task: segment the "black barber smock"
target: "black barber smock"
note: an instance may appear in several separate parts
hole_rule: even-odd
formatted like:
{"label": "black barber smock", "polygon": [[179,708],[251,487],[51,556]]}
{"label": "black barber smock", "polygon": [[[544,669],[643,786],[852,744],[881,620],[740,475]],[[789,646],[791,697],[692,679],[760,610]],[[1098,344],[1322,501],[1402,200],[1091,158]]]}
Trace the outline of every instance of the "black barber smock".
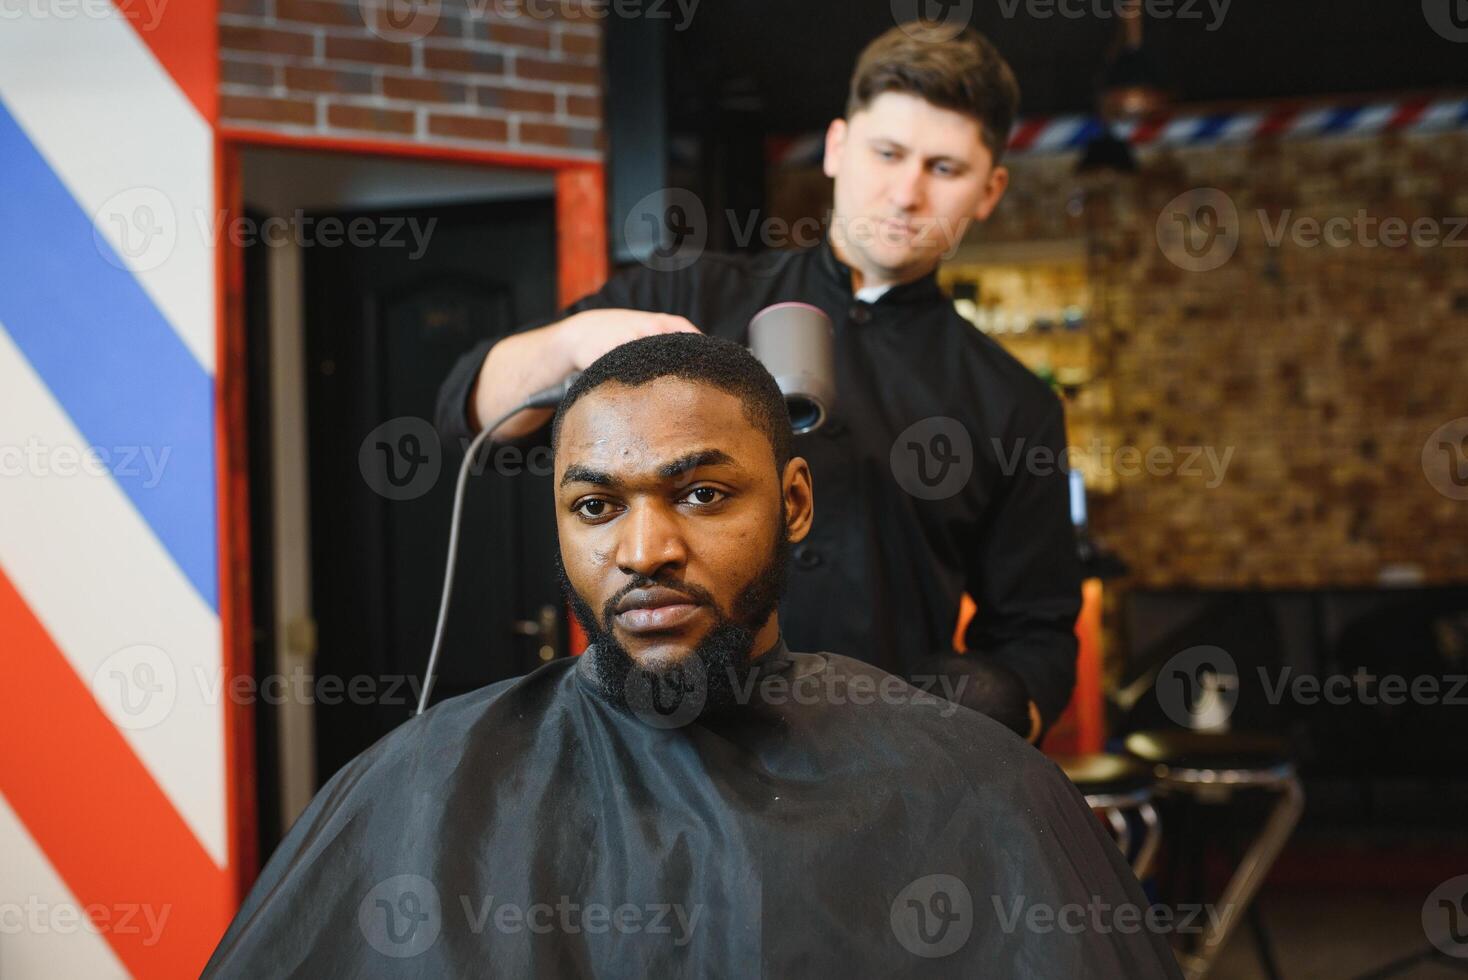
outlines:
{"label": "black barber smock", "polygon": [[[951,651],[960,597],[966,590],[980,607],[966,634],[967,649],[990,654],[1021,675],[1048,724],[1063,710],[1074,686],[1079,574],[1065,475],[1055,463],[1066,441],[1062,405],[1041,379],[958,315],[932,275],[891,289],[871,305],[853,298],[851,272],[824,242],[815,248],[750,256],[707,254],[685,270],[663,273],[638,266],[620,273],[555,318],[597,308],[627,308],[684,316],[706,333],[745,343],[753,315],[776,302],[802,301],[823,309],[834,322],[837,404],[825,427],[794,439],[793,450],[811,465],[816,493],[815,526],[793,552],[793,568],[780,615],[785,635],[795,648],[838,650],[903,676],[921,675],[936,656]],[[437,414],[440,431],[454,444],[471,437],[464,411],[491,341],[464,355],[441,388]]]}

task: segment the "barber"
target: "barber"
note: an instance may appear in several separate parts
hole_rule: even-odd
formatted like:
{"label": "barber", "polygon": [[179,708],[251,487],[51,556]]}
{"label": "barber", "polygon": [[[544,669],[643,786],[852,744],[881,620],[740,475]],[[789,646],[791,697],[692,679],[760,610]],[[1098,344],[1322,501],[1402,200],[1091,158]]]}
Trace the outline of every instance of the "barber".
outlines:
{"label": "barber", "polygon": [[[971,29],[952,39],[910,23],[883,34],[861,54],[852,81],[846,116],[830,123],[823,169],[834,181],[834,204],[826,240],[814,248],[757,255],[704,254],[676,272],[637,267],[623,271],[550,322],[474,348],[459,361],[441,388],[437,424],[447,439],[458,443],[535,393],[628,341],[655,333],[702,330],[746,344],[750,319],[777,302],[800,301],[822,308],[835,323],[836,406],[824,427],[795,439],[794,452],[808,460],[822,499],[810,535],[795,550],[780,621],[791,648],[846,652],[921,683],[950,654],[962,593],[970,593],[979,608],[965,632],[965,647],[993,672],[1018,677],[1024,733],[1034,741],[1064,708],[1074,687],[1079,573],[1065,474],[1056,466],[1027,466],[1033,459],[1057,460],[1066,441],[1062,405],[1041,379],[958,315],[936,282],[939,263],[973,222],[987,219],[1005,192],[1009,172],[999,163],[1017,111],[1019,85],[991,42]],[[495,439],[523,439],[546,425],[552,412],[530,409],[504,422]]]}

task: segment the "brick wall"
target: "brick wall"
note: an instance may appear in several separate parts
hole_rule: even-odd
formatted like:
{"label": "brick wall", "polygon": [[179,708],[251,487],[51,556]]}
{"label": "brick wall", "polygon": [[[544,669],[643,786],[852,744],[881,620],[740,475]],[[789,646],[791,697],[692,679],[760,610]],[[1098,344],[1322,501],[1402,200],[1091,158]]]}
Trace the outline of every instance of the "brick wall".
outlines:
{"label": "brick wall", "polygon": [[[1185,151],[1145,157],[1140,175],[1098,182],[1073,176],[1073,158],[1017,158],[1011,195],[981,234],[990,243],[1084,238],[1102,368],[1097,382],[1109,386],[1107,429],[1115,447],[1209,447],[1234,454],[1219,483],[1177,472],[1118,475],[1114,490],[1092,501],[1096,533],[1131,564],[1137,586],[1298,587],[1375,584],[1387,566],[1412,565],[1428,583],[1468,580],[1468,502],[1440,489],[1447,477],[1424,464],[1424,445],[1441,425],[1468,416],[1468,173],[1468,132],[1366,139],[1326,138]],[[1159,244],[1158,221],[1178,194],[1215,187],[1237,208],[1238,249],[1218,268],[1191,272],[1172,261]],[[1434,221],[1445,239],[1457,227],[1457,243],[1384,245],[1381,220]],[[1268,241],[1277,228],[1346,218],[1336,245],[1289,233],[1275,246]],[[1363,210],[1373,231],[1356,230]]]}
{"label": "brick wall", "polygon": [[421,6],[426,15],[406,22],[386,20],[377,0],[221,0],[219,22],[221,66],[221,117],[225,125],[353,138],[386,139],[597,159],[602,152],[602,24],[572,2],[521,6],[510,0],[450,0]]}

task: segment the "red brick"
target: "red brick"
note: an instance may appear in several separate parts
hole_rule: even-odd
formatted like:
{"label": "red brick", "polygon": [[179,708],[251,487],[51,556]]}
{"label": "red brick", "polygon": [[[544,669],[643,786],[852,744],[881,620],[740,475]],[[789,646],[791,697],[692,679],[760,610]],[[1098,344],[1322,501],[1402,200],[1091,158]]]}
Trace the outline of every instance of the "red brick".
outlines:
{"label": "red brick", "polygon": [[412,57],[410,43],[391,42],[379,39],[339,37],[327,36],[325,54],[328,60],[364,62],[401,66],[405,67],[411,65]]}
{"label": "red brick", "polygon": [[503,143],[508,141],[508,124],[505,120],[485,117],[431,114],[428,120],[428,130],[431,135],[449,138]]}
{"label": "red brick", "polygon": [[410,40],[415,38],[402,37],[402,32],[407,29],[421,37],[431,37],[459,39],[464,37],[464,22],[458,17],[441,10],[433,21],[425,23],[417,19],[411,20],[405,24],[394,23],[382,6],[371,6],[363,13],[370,16],[374,30],[383,32],[380,36],[388,39]]}
{"label": "red brick", "polygon": [[414,115],[410,112],[347,104],[330,104],[327,108],[327,124],[334,128],[361,130],[402,134],[411,134],[414,130]]}
{"label": "red brick", "polygon": [[220,64],[220,76],[222,82],[233,84],[269,88],[277,83],[277,69],[273,65],[264,63],[222,58]]}
{"label": "red brick", "polygon": [[568,94],[566,98],[566,114],[570,116],[587,118],[599,121],[602,119],[602,102],[600,96],[587,96]]}
{"label": "red brick", "polygon": [[505,67],[505,58],[502,54],[459,46],[424,46],[423,54],[425,67],[432,70],[491,75],[503,74]]}
{"label": "red brick", "polygon": [[569,57],[599,59],[601,48],[601,36],[566,32],[562,32],[560,36],[560,50]]}
{"label": "red brick", "polygon": [[382,79],[382,94],[389,98],[423,102],[461,103],[468,100],[468,90],[465,85],[433,79],[384,75]]}
{"label": "red brick", "polygon": [[529,57],[518,56],[515,63],[515,72],[517,76],[530,80],[555,82],[579,85],[598,86],[603,83],[603,75],[598,67],[549,61]]}
{"label": "red brick", "polygon": [[522,143],[583,149],[596,149],[600,146],[598,130],[592,128],[570,127],[551,124],[523,121],[519,124],[518,139]]}
{"label": "red brick", "polygon": [[344,4],[319,0],[275,0],[276,19],[280,21],[295,21],[319,25],[365,27],[365,22],[357,4]]}
{"label": "red brick", "polygon": [[284,84],[289,89],[310,92],[340,94],[371,94],[374,90],[374,80],[371,72],[295,66],[286,66],[284,70]]}
{"label": "red brick", "polygon": [[497,44],[537,49],[548,52],[551,47],[553,36],[549,28],[530,21],[523,20],[519,23],[507,22],[503,20],[491,20],[482,24],[480,33],[490,41]]}
{"label": "red brick", "polygon": [[290,31],[251,27],[240,27],[232,25],[219,25],[219,44],[222,51],[232,50],[303,56],[314,54],[315,40],[311,33],[300,31]]}
{"label": "red brick", "polygon": [[224,94],[220,96],[220,116],[226,118],[310,126],[315,125],[316,117],[315,105],[310,101]]}
{"label": "red brick", "polygon": [[526,112],[553,115],[556,110],[556,97],[554,92],[507,88],[499,86],[479,86],[476,91],[476,97],[479,105],[489,108],[515,112]]}

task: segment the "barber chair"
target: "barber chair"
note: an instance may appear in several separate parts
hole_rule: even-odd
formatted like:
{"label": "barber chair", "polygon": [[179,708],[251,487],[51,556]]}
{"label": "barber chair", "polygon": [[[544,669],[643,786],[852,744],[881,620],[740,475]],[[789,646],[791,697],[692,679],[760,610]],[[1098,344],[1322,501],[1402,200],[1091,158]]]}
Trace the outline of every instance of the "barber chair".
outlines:
{"label": "barber chair", "polygon": [[[1146,878],[1161,842],[1160,822],[1152,802],[1155,778],[1150,766],[1126,756],[1107,753],[1089,753],[1051,757],[1080,791],[1091,809],[1106,818],[1121,851],[1129,860],[1139,881]],[[1129,813],[1137,814],[1143,828],[1143,836],[1133,857],[1131,825],[1128,820]]]}
{"label": "barber chair", "polygon": [[1179,952],[1180,963],[1188,980],[1202,980],[1247,913],[1264,970],[1272,980],[1279,976],[1258,911],[1251,903],[1303,812],[1304,795],[1289,748],[1283,739],[1257,734],[1180,731],[1142,731],[1126,737],[1125,748],[1130,754],[1153,767],[1158,797],[1177,797],[1186,812],[1181,835],[1170,838],[1180,844],[1174,865],[1192,864],[1195,892],[1201,892],[1202,841],[1189,838],[1187,813],[1202,805],[1229,805],[1242,793],[1259,791],[1276,797],[1263,825],[1248,844],[1215,906],[1219,917],[1209,918],[1195,947]]}

